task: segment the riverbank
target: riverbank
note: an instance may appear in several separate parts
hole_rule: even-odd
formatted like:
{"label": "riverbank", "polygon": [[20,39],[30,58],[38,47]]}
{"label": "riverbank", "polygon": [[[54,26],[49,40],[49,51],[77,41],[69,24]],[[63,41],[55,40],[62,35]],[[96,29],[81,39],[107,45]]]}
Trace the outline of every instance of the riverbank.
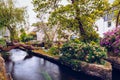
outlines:
{"label": "riverbank", "polygon": [[4,60],[1,56],[0,54],[0,80],[12,80],[12,79],[10,75],[6,73],[5,64]]}
{"label": "riverbank", "polygon": [[[80,71],[77,72],[81,72],[82,71],[84,73],[88,75],[95,76],[99,77],[105,80],[112,80],[112,67],[110,63],[108,62],[106,62],[106,65],[104,65],[92,64],[81,61],[81,62],[79,66]],[[48,60],[51,61],[55,62],[61,65],[63,65],[70,68],[73,70],[74,70],[74,67],[71,66],[71,64],[67,64],[63,63],[63,64],[59,61],[59,56],[55,57],[57,56],[52,56],[48,54],[44,51],[42,49],[40,50],[33,50],[32,52],[35,54]]]}

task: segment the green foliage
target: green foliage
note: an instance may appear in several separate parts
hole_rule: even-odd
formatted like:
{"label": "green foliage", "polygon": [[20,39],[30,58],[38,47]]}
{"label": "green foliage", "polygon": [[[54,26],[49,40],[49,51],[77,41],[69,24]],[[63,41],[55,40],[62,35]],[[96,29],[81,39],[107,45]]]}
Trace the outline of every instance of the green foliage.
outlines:
{"label": "green foliage", "polygon": [[22,33],[20,36],[20,40],[23,42],[27,42],[34,39],[34,37],[25,33]]}
{"label": "green foliage", "polygon": [[58,47],[51,47],[48,52],[49,53],[54,55],[58,55],[59,54],[59,50]]}
{"label": "green foliage", "polygon": [[22,43],[23,42],[27,42],[31,40],[34,40],[33,36],[28,35],[24,36],[24,34],[21,38]]}
{"label": "green foliage", "polygon": [[26,33],[22,33],[20,36],[20,40],[23,42],[25,42],[27,35]]}
{"label": "green foliage", "polygon": [[93,43],[95,42],[87,43],[82,42],[76,43],[72,41],[69,42],[63,45],[62,49],[61,50],[61,54],[63,54],[61,58],[59,58],[63,61],[62,59],[66,58],[64,59],[68,60],[72,60],[73,59],[83,61],[90,63],[103,64],[104,63],[102,59],[105,58],[106,58],[106,52],[104,48],[100,47],[100,45]]}
{"label": "green foliage", "polygon": [[[94,42],[98,43],[100,39],[99,34],[92,27],[90,27],[88,29],[85,29],[87,35],[81,36],[80,39],[82,42],[91,42],[91,41],[94,41]],[[87,27],[86,27],[87,28]]]}
{"label": "green foliage", "polygon": [[1,38],[0,41],[0,45],[5,46],[6,46],[6,44],[5,39]]}
{"label": "green foliage", "polygon": [[0,7],[1,5],[0,10],[0,27],[7,27],[7,28],[10,32],[10,38],[13,42],[14,39],[18,39],[18,38],[17,34],[18,36],[17,31],[17,25],[19,25],[19,26],[23,24],[24,22],[25,24],[25,16],[26,12],[25,14],[25,8],[16,8],[14,5],[13,0],[9,0],[5,1],[6,0],[0,0]]}
{"label": "green foliage", "polygon": [[81,43],[79,39],[77,38],[76,38],[72,40],[71,41],[77,44]]}
{"label": "green foliage", "polygon": [[67,0],[69,4],[65,5],[60,4],[63,0],[33,0],[33,3],[35,12],[37,12],[37,17],[42,18],[40,17],[44,17],[44,18],[46,17],[42,15],[45,14],[50,14],[50,17],[48,18],[48,22],[51,26],[55,25],[59,23],[60,26],[63,26],[59,29],[62,30],[69,29],[73,31],[73,32],[77,32],[76,31],[80,33],[80,38],[83,39],[81,40],[86,42],[89,41],[87,42],[93,41],[91,40],[97,41],[96,38],[98,39],[99,36],[98,35],[94,29],[93,26],[94,22],[95,24],[96,19],[97,19],[103,15],[104,11],[109,5],[107,0],[98,0],[100,1],[96,0]]}
{"label": "green foliage", "polygon": [[20,39],[22,42],[27,42],[31,40],[34,40],[34,34],[26,34],[25,30],[23,28],[19,31],[21,32]]}
{"label": "green foliage", "polygon": [[114,12],[119,11],[120,5],[120,0],[114,0],[113,5],[112,3],[112,7],[113,7],[117,8],[114,10],[116,11]]}

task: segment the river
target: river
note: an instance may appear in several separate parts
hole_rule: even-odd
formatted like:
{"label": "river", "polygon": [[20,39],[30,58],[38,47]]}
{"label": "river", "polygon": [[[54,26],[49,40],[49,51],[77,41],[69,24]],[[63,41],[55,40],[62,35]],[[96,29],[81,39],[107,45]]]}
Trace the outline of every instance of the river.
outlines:
{"label": "river", "polygon": [[[11,73],[13,78],[13,80],[102,80],[96,77],[93,77],[80,73],[75,72],[70,70],[70,69],[67,68],[53,63],[49,61],[45,60],[42,58],[32,55],[28,55],[28,53],[19,49],[11,49],[13,50],[9,51],[10,55],[10,60],[6,62],[6,66],[7,72]],[[113,77],[117,78],[112,80],[120,80],[120,76],[119,78],[116,74],[114,77],[113,75]],[[114,73],[116,72],[115,70]]]}

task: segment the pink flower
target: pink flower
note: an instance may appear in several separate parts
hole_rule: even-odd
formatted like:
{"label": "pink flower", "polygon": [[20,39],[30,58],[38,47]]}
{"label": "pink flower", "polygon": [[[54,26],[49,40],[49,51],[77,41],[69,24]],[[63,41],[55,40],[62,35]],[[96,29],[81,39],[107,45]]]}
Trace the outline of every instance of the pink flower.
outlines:
{"label": "pink flower", "polygon": [[112,29],[114,30],[109,30],[108,32],[104,33],[104,37],[102,40],[101,38],[100,45],[105,47],[109,50],[108,51],[111,49],[112,49],[114,53],[120,53],[120,48],[119,50],[120,42],[120,26],[117,26],[119,27]]}

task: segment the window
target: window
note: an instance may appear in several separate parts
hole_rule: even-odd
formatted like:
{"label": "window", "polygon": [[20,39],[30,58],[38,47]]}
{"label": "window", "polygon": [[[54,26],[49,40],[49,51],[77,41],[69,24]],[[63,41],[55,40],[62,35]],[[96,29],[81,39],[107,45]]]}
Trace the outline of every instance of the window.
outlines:
{"label": "window", "polygon": [[112,22],[108,21],[108,27],[111,27],[111,23]]}

